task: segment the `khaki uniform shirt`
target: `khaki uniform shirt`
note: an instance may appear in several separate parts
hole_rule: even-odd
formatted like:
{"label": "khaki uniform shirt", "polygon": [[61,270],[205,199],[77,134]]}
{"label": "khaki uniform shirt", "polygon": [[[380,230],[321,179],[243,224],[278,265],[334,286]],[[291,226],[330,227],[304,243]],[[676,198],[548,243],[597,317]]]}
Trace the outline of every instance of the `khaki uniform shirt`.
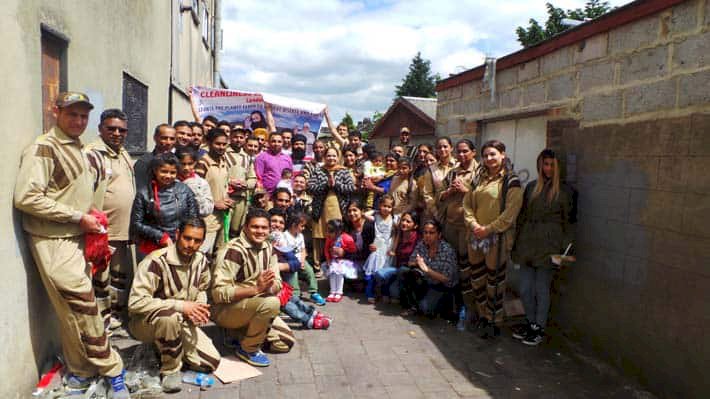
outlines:
{"label": "khaki uniform shirt", "polygon": [[461,179],[466,187],[471,190],[472,181],[479,163],[472,159],[471,165],[466,170],[460,165],[451,170],[444,181],[442,190],[438,197],[439,207],[441,211],[445,212],[445,216],[442,221],[447,224],[451,224],[457,227],[464,227],[464,212],[462,203],[465,193],[457,192],[453,192],[443,199],[443,194],[450,186],[455,178]]}
{"label": "khaki uniform shirt", "polygon": [[150,317],[162,310],[171,309],[182,313],[184,301],[207,303],[207,292],[210,282],[210,274],[209,265],[205,256],[199,251],[194,254],[190,262],[186,264],[182,262],[178,254],[176,245],[172,244],[167,247],[155,251],[148,255],[138,266],[131,290],[128,302],[129,313],[133,316]]}
{"label": "khaki uniform shirt", "polygon": [[265,242],[259,246],[252,244],[243,233],[238,238],[230,241],[224,249],[219,252],[217,256],[211,292],[214,302],[218,304],[222,303],[227,304],[232,302],[237,288],[255,287],[259,274],[269,268],[275,272],[274,292],[278,292],[281,288],[281,280],[276,256],[271,244]]}
{"label": "khaki uniform shirt", "polygon": [[389,193],[394,199],[394,206],[392,212],[396,215],[400,215],[406,211],[413,209],[416,205],[417,195],[417,182],[413,179],[402,179],[398,176],[394,176],[391,183]]}
{"label": "khaki uniform shirt", "polygon": [[523,197],[523,191],[518,182],[515,186],[509,186],[506,197],[506,206],[504,212],[500,213],[500,194],[503,182],[503,172],[501,171],[498,175],[490,177],[486,176],[485,171],[476,188],[465,195],[463,201],[464,217],[467,230],[472,231],[474,222],[486,227],[495,233],[505,233],[506,249],[511,250],[514,238],[514,228],[515,222],[522,205]]}
{"label": "khaki uniform shirt", "polygon": [[93,200],[94,179],[83,151],[80,139],[72,139],[57,127],[53,127],[49,132],[36,138],[35,142],[24,150],[14,192],[14,206],[23,213],[23,229],[29,233],[38,236],[54,238],[80,236],[82,232],[78,224],[82,215],[90,210]]}
{"label": "khaki uniform shirt", "polygon": [[233,194],[232,197],[250,199],[257,184],[257,178],[254,166],[254,161],[244,151],[236,152],[230,147],[231,151],[228,150],[225,156],[229,166],[228,176],[230,180],[235,179],[245,181],[247,186],[246,190],[238,191]]}
{"label": "khaki uniform shirt", "polygon": [[105,178],[96,191],[97,197],[101,197],[95,205],[107,214],[109,222],[109,240],[127,241],[129,237],[130,218],[131,206],[136,194],[135,178],[130,156],[123,147],[118,153],[99,139],[87,145],[84,149],[87,154],[95,174],[103,164]]}
{"label": "khaki uniform shirt", "polygon": [[443,184],[446,177],[450,171],[458,165],[457,161],[452,156],[446,164],[437,163],[431,166],[427,172],[417,180],[421,185],[421,195],[427,212],[431,215],[439,215],[438,204],[439,195],[445,188]]}
{"label": "khaki uniform shirt", "polygon": [[[228,197],[227,193],[227,189],[229,178],[229,166],[225,157],[216,162],[208,153],[201,157],[196,166],[195,171],[197,174],[207,180],[215,202],[223,200]],[[217,231],[221,228],[223,212],[216,209],[212,214],[205,218],[205,222],[207,226],[207,231],[212,232]]]}

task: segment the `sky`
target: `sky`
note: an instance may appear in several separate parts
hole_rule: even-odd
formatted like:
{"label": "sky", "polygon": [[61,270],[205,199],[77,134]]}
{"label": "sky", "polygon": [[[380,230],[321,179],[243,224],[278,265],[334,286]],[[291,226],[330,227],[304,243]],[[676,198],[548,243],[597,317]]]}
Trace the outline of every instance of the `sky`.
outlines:
{"label": "sky", "polygon": [[[406,0],[369,0],[355,1],[333,0],[286,1],[282,0],[225,0],[222,7],[223,31],[222,76],[231,89],[269,93],[327,104],[334,123],[339,122],[348,111],[356,122],[378,111],[384,113],[393,101],[395,88],[406,75],[412,59],[418,52],[431,62],[432,71],[444,77],[481,65],[486,56],[500,57],[520,49],[515,33],[516,26],[526,26],[531,17],[543,24],[546,19],[545,2],[550,1],[556,6],[566,9],[583,7],[585,0],[462,0],[458,1]],[[629,0],[609,0],[611,6],[625,5]]]}

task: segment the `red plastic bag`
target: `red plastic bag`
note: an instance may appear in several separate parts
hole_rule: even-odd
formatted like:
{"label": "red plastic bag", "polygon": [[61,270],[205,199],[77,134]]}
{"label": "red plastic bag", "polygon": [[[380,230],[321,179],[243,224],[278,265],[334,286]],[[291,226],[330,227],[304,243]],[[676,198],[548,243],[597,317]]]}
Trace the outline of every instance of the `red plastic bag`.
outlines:
{"label": "red plastic bag", "polygon": [[112,253],[109,247],[108,238],[108,220],[106,214],[100,211],[94,209],[89,212],[89,215],[94,216],[104,229],[104,232],[100,233],[85,233],[85,247],[84,252],[85,260],[92,264],[92,275],[104,270],[109,266]]}

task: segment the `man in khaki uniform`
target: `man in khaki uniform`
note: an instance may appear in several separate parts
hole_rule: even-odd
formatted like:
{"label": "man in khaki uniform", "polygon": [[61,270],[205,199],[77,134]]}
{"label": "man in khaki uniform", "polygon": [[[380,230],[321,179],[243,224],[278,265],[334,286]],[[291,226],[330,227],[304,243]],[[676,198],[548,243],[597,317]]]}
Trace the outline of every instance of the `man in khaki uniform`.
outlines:
{"label": "man in khaki uniform", "polygon": [[[231,209],[230,234],[230,238],[236,237],[243,226],[251,198],[257,185],[257,177],[255,172],[253,159],[242,150],[238,152],[234,151],[226,153],[229,166],[229,185],[233,190],[229,197],[234,201]],[[233,133],[234,136],[239,133]]]}
{"label": "man in khaki uniform", "polygon": [[265,367],[271,363],[260,349],[266,338],[273,321],[279,315],[280,303],[277,297],[282,285],[276,256],[272,247],[267,241],[269,230],[269,222],[268,213],[261,209],[252,209],[247,215],[241,235],[228,243],[226,247],[218,253],[217,257],[211,294],[214,302],[214,320],[218,325],[227,329],[247,329],[235,353],[244,361],[254,366]]}
{"label": "man in khaki uniform", "polygon": [[203,244],[202,251],[211,255],[215,247],[219,249],[226,245],[224,226],[225,216],[231,209],[235,202],[228,196],[229,174],[229,164],[225,155],[225,151],[228,146],[228,135],[221,129],[213,129],[208,135],[209,152],[199,159],[195,167],[195,173],[207,181],[214,200],[214,208],[213,213],[204,218],[207,225],[207,238]]}
{"label": "man in khaki uniform", "polygon": [[100,178],[102,166],[105,178],[97,191],[98,198],[94,205],[106,213],[109,223],[109,245],[115,248],[109,268],[94,276],[93,282],[97,299],[110,297],[110,303],[103,305],[101,300],[98,301],[104,318],[110,317],[109,329],[120,328],[122,315],[125,311],[134,269],[132,248],[129,239],[129,232],[131,205],[136,194],[134,173],[130,156],[123,146],[128,133],[127,124],[127,116],[123,111],[116,109],[108,109],[101,114],[98,129],[101,137],[84,148],[93,169]]}
{"label": "man in khaki uniform", "polygon": [[28,243],[51,302],[58,315],[64,359],[70,374],[66,381],[71,388],[86,388],[96,374],[109,377],[115,398],[129,398],[122,376],[123,363],[118,353],[111,348],[97,304],[90,277],[90,271],[83,253],[83,233],[88,232],[100,233],[101,227],[97,220],[89,214],[93,199],[94,181],[79,138],[85,130],[92,105],[85,94],[69,92],[59,94],[55,105],[56,125],[45,134],[38,137],[23,153],[14,193],[14,206],[23,213],[23,227],[27,234]]}
{"label": "man in khaki uniform", "polygon": [[194,370],[209,373],[213,372],[219,365],[220,355],[210,339],[198,326],[208,323],[210,314],[206,291],[210,283],[210,274],[208,260],[199,250],[205,236],[205,224],[202,219],[194,218],[183,222],[177,232],[176,243],[155,251],[148,255],[138,266],[134,283],[130,293],[129,310],[131,318],[129,328],[132,334],[141,341],[155,343],[161,353],[161,373],[163,377],[162,387],[165,392],[179,392],[181,385],[181,375],[180,371],[184,361]]}

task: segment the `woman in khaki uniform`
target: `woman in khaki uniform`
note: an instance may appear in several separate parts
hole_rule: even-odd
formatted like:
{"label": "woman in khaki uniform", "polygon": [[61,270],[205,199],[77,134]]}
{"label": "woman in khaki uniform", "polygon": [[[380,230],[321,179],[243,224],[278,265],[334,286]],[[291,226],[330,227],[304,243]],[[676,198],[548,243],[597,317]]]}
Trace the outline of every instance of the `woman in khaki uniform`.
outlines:
{"label": "woman in khaki uniform", "polygon": [[465,194],[471,190],[471,184],[478,164],[475,158],[475,147],[469,139],[462,139],[456,143],[456,154],[459,164],[449,172],[442,184],[442,190],[438,197],[438,208],[443,226],[443,236],[456,251],[458,256],[460,265],[465,265],[467,253],[466,226],[464,220],[464,210],[462,204]]}
{"label": "woman in khaki uniform", "polygon": [[482,160],[483,166],[478,169],[472,189],[464,196],[463,203],[465,221],[469,234],[468,259],[471,265],[471,275],[466,277],[472,285],[475,302],[479,317],[478,327],[483,329],[484,335],[499,335],[500,331],[494,324],[503,320],[503,302],[505,289],[506,263],[513,245],[515,231],[514,225],[522,203],[522,193],[521,184],[514,172],[505,152],[505,145],[497,140],[491,140],[482,145]]}
{"label": "woman in khaki uniform", "polygon": [[350,201],[351,194],[355,192],[356,188],[349,170],[339,164],[339,151],[332,147],[325,150],[323,166],[315,169],[308,179],[307,192],[313,197],[312,206],[312,215],[313,225],[312,232],[314,252],[314,268],[318,274],[320,270],[320,261],[322,257],[327,221],[334,219],[342,220],[347,206]]}
{"label": "woman in khaki uniform", "polygon": [[211,129],[207,135],[209,150],[208,154],[203,155],[198,162],[195,171],[199,176],[207,180],[214,200],[214,209],[213,213],[205,218],[205,222],[207,226],[207,232],[205,240],[200,250],[209,254],[213,251],[216,242],[218,249],[225,245],[224,234],[224,218],[226,214],[234,205],[234,200],[229,197],[227,189],[230,177],[229,172],[229,164],[225,156],[228,140],[226,133],[220,129]]}
{"label": "woman in khaki uniform", "polygon": [[437,163],[430,167],[428,172],[422,178],[422,195],[425,205],[424,220],[433,218],[439,221],[441,221],[438,203],[439,196],[444,189],[444,180],[450,171],[458,165],[452,154],[453,145],[451,141],[447,136],[437,139],[436,148]]}

